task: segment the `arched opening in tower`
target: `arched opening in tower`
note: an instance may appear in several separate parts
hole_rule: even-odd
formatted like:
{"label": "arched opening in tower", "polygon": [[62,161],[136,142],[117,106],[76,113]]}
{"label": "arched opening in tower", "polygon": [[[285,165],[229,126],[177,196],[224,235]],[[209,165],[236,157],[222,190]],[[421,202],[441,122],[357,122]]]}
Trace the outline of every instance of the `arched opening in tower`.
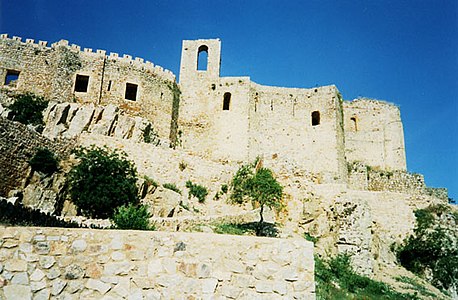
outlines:
{"label": "arched opening in tower", "polygon": [[206,71],[208,67],[208,47],[205,45],[203,45],[198,48],[197,68],[197,70],[202,71]]}

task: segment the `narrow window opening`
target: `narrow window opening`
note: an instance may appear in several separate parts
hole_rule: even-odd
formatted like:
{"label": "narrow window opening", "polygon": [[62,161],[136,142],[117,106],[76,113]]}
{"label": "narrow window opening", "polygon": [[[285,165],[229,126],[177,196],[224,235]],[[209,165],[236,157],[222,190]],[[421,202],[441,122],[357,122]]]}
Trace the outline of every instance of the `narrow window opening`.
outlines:
{"label": "narrow window opening", "polygon": [[17,81],[19,77],[20,72],[19,71],[11,70],[7,70],[7,73],[5,79],[5,85],[16,86],[17,82]]}
{"label": "narrow window opening", "polygon": [[109,80],[107,91],[110,91],[111,89],[112,84],[112,80]]}
{"label": "narrow window opening", "polygon": [[270,105],[271,111],[273,111],[274,110],[273,101],[272,99]]}
{"label": "narrow window opening", "polygon": [[89,79],[89,76],[81,75],[76,75],[75,88],[74,92],[87,92]]}
{"label": "narrow window opening", "polygon": [[319,111],[315,111],[311,113],[312,121],[312,126],[315,126],[320,124],[320,113]]}
{"label": "narrow window opening", "polygon": [[356,117],[352,117],[350,118],[351,122],[351,130],[356,132],[357,130],[358,132],[357,122]]}
{"label": "narrow window opening", "polygon": [[204,45],[203,45],[198,48],[198,55],[197,66],[197,70],[204,71],[206,71],[208,66],[208,47]]}
{"label": "narrow window opening", "polygon": [[127,100],[136,101],[138,86],[139,85],[128,83],[126,83],[125,98]]}
{"label": "narrow window opening", "polygon": [[223,105],[223,110],[228,110],[230,109],[231,93],[227,92],[224,94]]}

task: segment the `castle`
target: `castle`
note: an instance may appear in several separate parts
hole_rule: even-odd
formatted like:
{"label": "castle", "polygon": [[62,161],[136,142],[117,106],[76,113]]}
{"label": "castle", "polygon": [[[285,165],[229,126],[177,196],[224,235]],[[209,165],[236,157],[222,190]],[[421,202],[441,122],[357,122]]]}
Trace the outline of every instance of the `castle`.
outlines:
{"label": "castle", "polygon": [[[38,148],[47,148],[71,163],[68,153],[77,146],[103,146],[124,150],[137,167],[142,201],[153,208],[152,220],[162,232],[153,233],[17,227],[3,227],[0,264],[0,298],[13,299],[21,292],[27,298],[36,295],[71,297],[70,293],[86,298],[100,298],[104,295],[118,297],[133,294],[150,298],[180,298],[183,294],[198,297],[215,295],[235,299],[267,299],[278,298],[315,299],[314,253],[332,256],[341,253],[350,254],[354,270],[363,275],[383,274],[391,276],[397,260],[391,247],[410,235],[415,225],[414,210],[448,202],[447,189],[426,188],[423,175],[407,173],[403,129],[399,108],[386,102],[368,99],[345,101],[335,86],[316,87],[307,89],[264,86],[254,82],[248,77],[220,77],[221,41],[217,39],[183,40],[179,84],[173,73],[144,59],[81,47],[64,40],[51,44],[2,34],[0,40],[0,172],[6,178],[0,182],[0,197],[22,194],[22,205],[67,217],[80,217],[71,201],[62,197],[65,189],[65,169],[49,177],[31,170],[29,160]],[[284,187],[285,211],[270,215],[271,220],[282,224],[282,236],[278,239],[218,236],[213,234],[212,224],[245,223],[259,220],[258,210],[246,207],[234,207],[226,202],[228,185],[242,163],[253,162],[258,156]],[[40,134],[36,127],[15,122],[8,108],[15,96],[30,92],[50,100],[43,113],[44,129]],[[186,189],[188,180],[208,188],[208,203],[196,202]],[[58,270],[57,278],[47,276],[39,291],[30,289],[26,271],[33,270],[30,281],[39,281],[34,274],[49,270]],[[25,262],[31,252],[45,257]],[[315,245],[303,239],[304,233],[316,239]],[[153,130],[157,143],[145,140]],[[171,231],[193,231],[197,229],[211,233],[184,233]],[[105,275],[116,280],[101,282],[102,270]],[[4,286],[3,276],[13,277],[10,284]],[[174,191],[164,187],[166,183],[176,183]],[[149,178],[156,186],[144,184]],[[75,259],[75,263],[67,267],[67,261]]]}
{"label": "castle", "polygon": [[386,102],[366,99],[344,101],[337,88],[333,85],[307,89],[264,86],[251,81],[249,77],[220,77],[221,43],[220,39],[192,40],[183,41],[179,82],[178,86],[173,73],[140,58],[133,59],[131,55],[106,54],[105,50],[94,50],[70,44],[62,40],[48,47],[47,42],[28,39],[23,43],[19,37],[8,38],[4,33],[0,39],[0,78],[4,84],[2,88],[7,91],[32,92],[58,102],[92,103],[100,105],[114,104],[131,115],[144,117],[152,122],[160,137],[169,141],[174,148],[178,143],[187,151],[214,160],[248,162],[261,155],[266,162],[301,169],[321,176],[325,182],[347,182],[347,163],[356,162],[384,170],[406,170],[406,164],[403,131],[399,108]]}

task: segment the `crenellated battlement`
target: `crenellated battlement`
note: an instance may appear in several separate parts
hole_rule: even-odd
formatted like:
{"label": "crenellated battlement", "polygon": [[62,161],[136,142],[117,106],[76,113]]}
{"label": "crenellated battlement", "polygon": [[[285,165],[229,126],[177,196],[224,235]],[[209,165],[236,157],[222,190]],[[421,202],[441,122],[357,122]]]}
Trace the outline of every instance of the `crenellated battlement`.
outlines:
{"label": "crenellated battlement", "polygon": [[151,62],[140,57],[134,57],[128,54],[124,54],[121,56],[117,53],[111,52],[108,56],[106,50],[100,49],[84,48],[75,44],[70,44],[68,40],[62,39],[59,41],[55,42],[48,46],[48,41],[39,40],[37,43],[34,39],[26,39],[24,43],[21,37],[15,36],[10,38],[8,34],[5,33],[0,35],[0,40],[8,40],[18,42],[24,45],[49,49],[56,49],[59,47],[65,47],[73,51],[78,52],[83,55],[93,54],[101,56],[107,59],[120,61],[118,62],[129,64],[135,67],[170,81],[176,81],[176,76],[169,70],[157,65],[155,65]]}

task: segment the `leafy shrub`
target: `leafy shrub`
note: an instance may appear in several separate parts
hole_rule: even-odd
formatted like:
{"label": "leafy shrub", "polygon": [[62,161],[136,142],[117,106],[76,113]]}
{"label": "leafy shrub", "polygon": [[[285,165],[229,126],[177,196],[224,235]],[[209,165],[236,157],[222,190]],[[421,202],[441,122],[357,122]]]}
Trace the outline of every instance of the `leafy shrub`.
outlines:
{"label": "leafy shrub", "polygon": [[245,235],[250,230],[241,224],[229,223],[223,223],[221,224],[217,224],[215,227],[214,232],[220,234],[239,235]]}
{"label": "leafy shrub", "polygon": [[166,183],[162,185],[164,186],[163,187],[167,189],[171,190],[180,194],[181,196],[182,192],[181,191],[175,184],[171,183]]}
{"label": "leafy shrub", "polygon": [[159,184],[153,179],[145,175],[144,177],[145,183],[148,186],[158,187]]}
{"label": "leafy shrub", "polygon": [[143,141],[146,143],[150,143],[156,146],[160,145],[161,141],[158,134],[154,129],[151,124],[149,124],[143,129],[142,134],[143,132]]}
{"label": "leafy shrub", "polygon": [[433,299],[438,297],[433,293],[429,291],[426,287],[420,284],[417,280],[404,276],[400,276],[395,278],[396,281],[400,282],[405,283],[407,288],[414,290],[424,296]]}
{"label": "leafy shrub", "polygon": [[189,198],[192,196],[198,198],[199,203],[204,203],[205,201],[206,196],[208,195],[208,191],[204,186],[196,184],[194,184],[190,181],[186,181],[186,186],[189,190]]}
{"label": "leafy shrub", "polygon": [[416,225],[414,229],[414,234],[408,237],[400,247],[396,250],[398,259],[405,268],[419,275],[424,277],[426,273],[432,273],[432,284],[439,288],[446,290],[458,286],[458,237],[457,230],[458,222],[450,208],[445,205],[433,205],[425,209],[415,210],[416,221]]}
{"label": "leafy shrub", "polygon": [[317,237],[312,236],[308,233],[306,233],[308,232],[304,233],[304,238],[308,241],[315,243],[320,239]]}
{"label": "leafy shrub", "polygon": [[179,164],[179,167],[180,171],[184,171],[187,167],[187,164],[183,161],[182,160]]}
{"label": "leafy shrub", "polygon": [[106,148],[98,148],[93,146],[89,148],[78,148],[75,152],[76,156],[80,159],[80,163],[74,166],[69,173],[67,179],[70,195],[73,201],[84,214],[93,218],[107,218],[111,217],[117,207],[131,203],[136,204],[138,200],[136,181],[136,169],[133,163],[129,161],[124,153],[120,153],[116,150],[112,151]]}
{"label": "leafy shrub", "polygon": [[117,208],[112,218],[113,223],[115,224],[116,228],[121,229],[148,230],[155,230],[155,226],[149,224],[149,219],[150,215],[146,206],[140,205],[128,204],[127,206],[123,205],[123,206]]}
{"label": "leafy shrub", "polygon": [[39,125],[44,126],[43,117],[43,110],[47,107],[48,103],[43,97],[40,97],[30,93],[18,95],[13,103],[8,107],[12,112],[12,119],[19,122],[24,124]]}
{"label": "leafy shrub", "polygon": [[53,152],[46,148],[39,148],[29,162],[29,163],[32,168],[32,170],[44,173],[49,175],[52,174],[58,170],[58,161],[55,156]]}
{"label": "leafy shrub", "polygon": [[225,223],[215,224],[214,232],[219,234],[242,235],[253,235],[271,237],[278,237],[278,232],[277,225],[272,223],[264,222],[260,232],[259,223],[257,222],[250,222],[248,223]]}
{"label": "leafy shrub", "polygon": [[341,254],[326,261],[315,256],[315,274],[317,299],[391,299],[395,300],[400,299],[419,299],[417,296],[409,294],[402,294],[393,290],[386,284],[355,273],[350,264],[350,259],[348,255]]}
{"label": "leafy shrub", "polygon": [[221,191],[224,195],[225,194],[228,192],[228,185],[227,184],[223,184],[221,187]]}

